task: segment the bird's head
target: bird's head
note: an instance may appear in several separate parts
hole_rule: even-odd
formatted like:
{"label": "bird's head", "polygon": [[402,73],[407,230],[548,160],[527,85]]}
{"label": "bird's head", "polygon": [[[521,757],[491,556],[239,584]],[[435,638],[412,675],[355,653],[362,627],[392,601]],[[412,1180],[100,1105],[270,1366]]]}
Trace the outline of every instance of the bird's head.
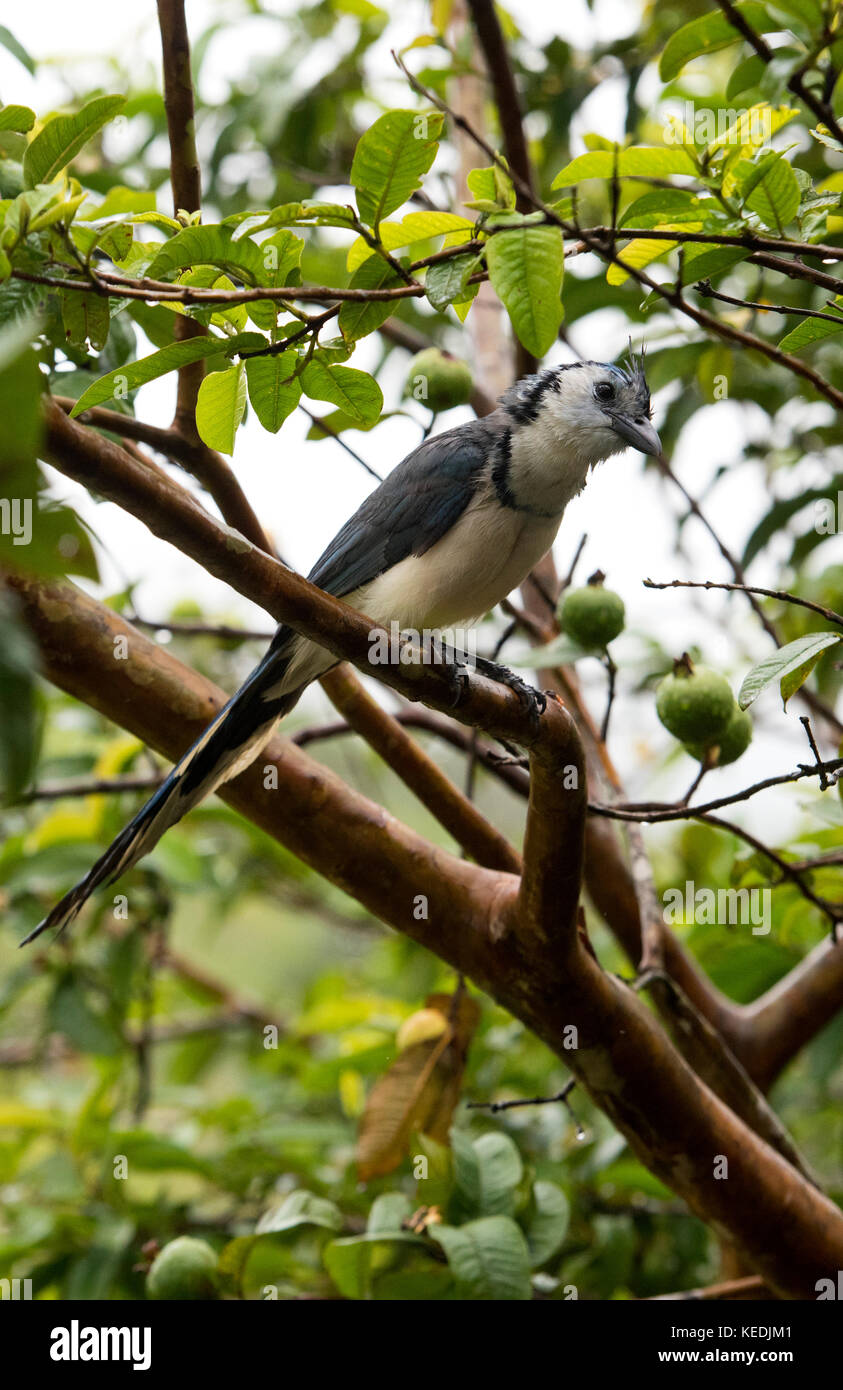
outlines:
{"label": "bird's head", "polygon": [[655,456],[661,453],[660,439],[650,420],[650,395],[641,359],[632,359],[626,369],[610,364],[589,361],[576,364],[549,368],[535,376],[524,378],[506,393],[501,402],[515,424],[522,427],[533,425],[548,444],[552,439],[569,457],[575,456],[588,467],[630,446]]}

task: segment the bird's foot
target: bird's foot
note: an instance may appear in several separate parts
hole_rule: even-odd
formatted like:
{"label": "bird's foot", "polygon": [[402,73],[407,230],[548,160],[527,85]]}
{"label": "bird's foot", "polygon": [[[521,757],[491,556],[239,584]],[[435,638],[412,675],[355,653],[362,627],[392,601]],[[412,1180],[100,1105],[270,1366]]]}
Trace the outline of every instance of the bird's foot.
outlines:
{"label": "bird's foot", "polygon": [[461,702],[469,686],[471,670],[464,657],[457,649],[439,640],[434,647],[434,658],[437,664],[442,665],[448,684],[451,708],[456,708]]}
{"label": "bird's foot", "polygon": [[470,685],[470,671],[466,664],[457,656],[446,664],[446,673],[451,694],[450,704],[452,708],[457,708],[462,701]]}
{"label": "bird's foot", "polygon": [[547,697],[506,666],[482,657],[474,657],[477,670],[483,675],[504,685],[515,693],[527,711],[533,727],[537,729],[540,715],[544,713],[547,703]]}

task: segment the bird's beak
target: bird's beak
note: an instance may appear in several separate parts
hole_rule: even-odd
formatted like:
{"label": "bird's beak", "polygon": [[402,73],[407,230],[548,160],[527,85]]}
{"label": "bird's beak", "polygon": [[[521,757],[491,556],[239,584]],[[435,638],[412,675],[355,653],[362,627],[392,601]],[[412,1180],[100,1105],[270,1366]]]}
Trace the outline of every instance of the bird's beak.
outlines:
{"label": "bird's beak", "polygon": [[661,441],[658,434],[648,419],[644,417],[634,420],[625,415],[614,414],[608,417],[612,427],[628,444],[646,454],[658,457],[662,451]]}

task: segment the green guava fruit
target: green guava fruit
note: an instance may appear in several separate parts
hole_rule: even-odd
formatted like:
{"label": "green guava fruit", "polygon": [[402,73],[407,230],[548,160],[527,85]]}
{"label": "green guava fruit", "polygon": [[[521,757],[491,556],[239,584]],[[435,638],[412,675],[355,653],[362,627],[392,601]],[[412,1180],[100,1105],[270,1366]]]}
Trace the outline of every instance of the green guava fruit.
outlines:
{"label": "green guava fruit", "polygon": [[624,627],[625,617],[625,606],[621,597],[615,592],[605,588],[600,584],[589,584],[583,587],[570,590],[566,593],[562,601],[559,614],[564,632],[575,642],[586,650],[603,649],[620,634]]}
{"label": "green guava fruit", "polygon": [[749,714],[736,707],[726,727],[713,743],[686,745],[686,752],[702,762],[710,749],[716,749],[716,756],[711,765],[715,767],[721,767],[733,763],[746,751],[753,737],[753,725]]}
{"label": "green guava fruit", "polygon": [[686,656],[675,664],[674,671],[663,679],[657,690],[656,708],[659,719],[666,729],[684,744],[710,746],[724,733],[737,707],[729,684],[722,675],[704,666],[694,668]]}
{"label": "green guava fruit", "polygon": [[431,347],[419,352],[411,361],[406,381],[404,394],[425,404],[436,414],[467,402],[470,398],[474,385],[472,373],[467,363],[436,347]]}
{"label": "green guava fruit", "polygon": [[147,1275],[146,1284],[147,1297],[156,1300],[178,1301],[212,1299],[217,1293],[215,1276],[217,1256],[213,1249],[203,1240],[187,1236],[181,1236],[168,1243],[157,1255]]}

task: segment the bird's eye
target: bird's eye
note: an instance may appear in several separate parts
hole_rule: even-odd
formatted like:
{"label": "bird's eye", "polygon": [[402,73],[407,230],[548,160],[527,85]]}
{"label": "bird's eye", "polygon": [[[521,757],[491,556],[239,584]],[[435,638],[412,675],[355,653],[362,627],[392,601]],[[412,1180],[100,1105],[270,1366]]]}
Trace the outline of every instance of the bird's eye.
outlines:
{"label": "bird's eye", "polygon": [[614,386],[610,382],[603,381],[597,383],[594,389],[594,394],[597,399],[604,402],[610,401],[614,398],[615,392]]}

